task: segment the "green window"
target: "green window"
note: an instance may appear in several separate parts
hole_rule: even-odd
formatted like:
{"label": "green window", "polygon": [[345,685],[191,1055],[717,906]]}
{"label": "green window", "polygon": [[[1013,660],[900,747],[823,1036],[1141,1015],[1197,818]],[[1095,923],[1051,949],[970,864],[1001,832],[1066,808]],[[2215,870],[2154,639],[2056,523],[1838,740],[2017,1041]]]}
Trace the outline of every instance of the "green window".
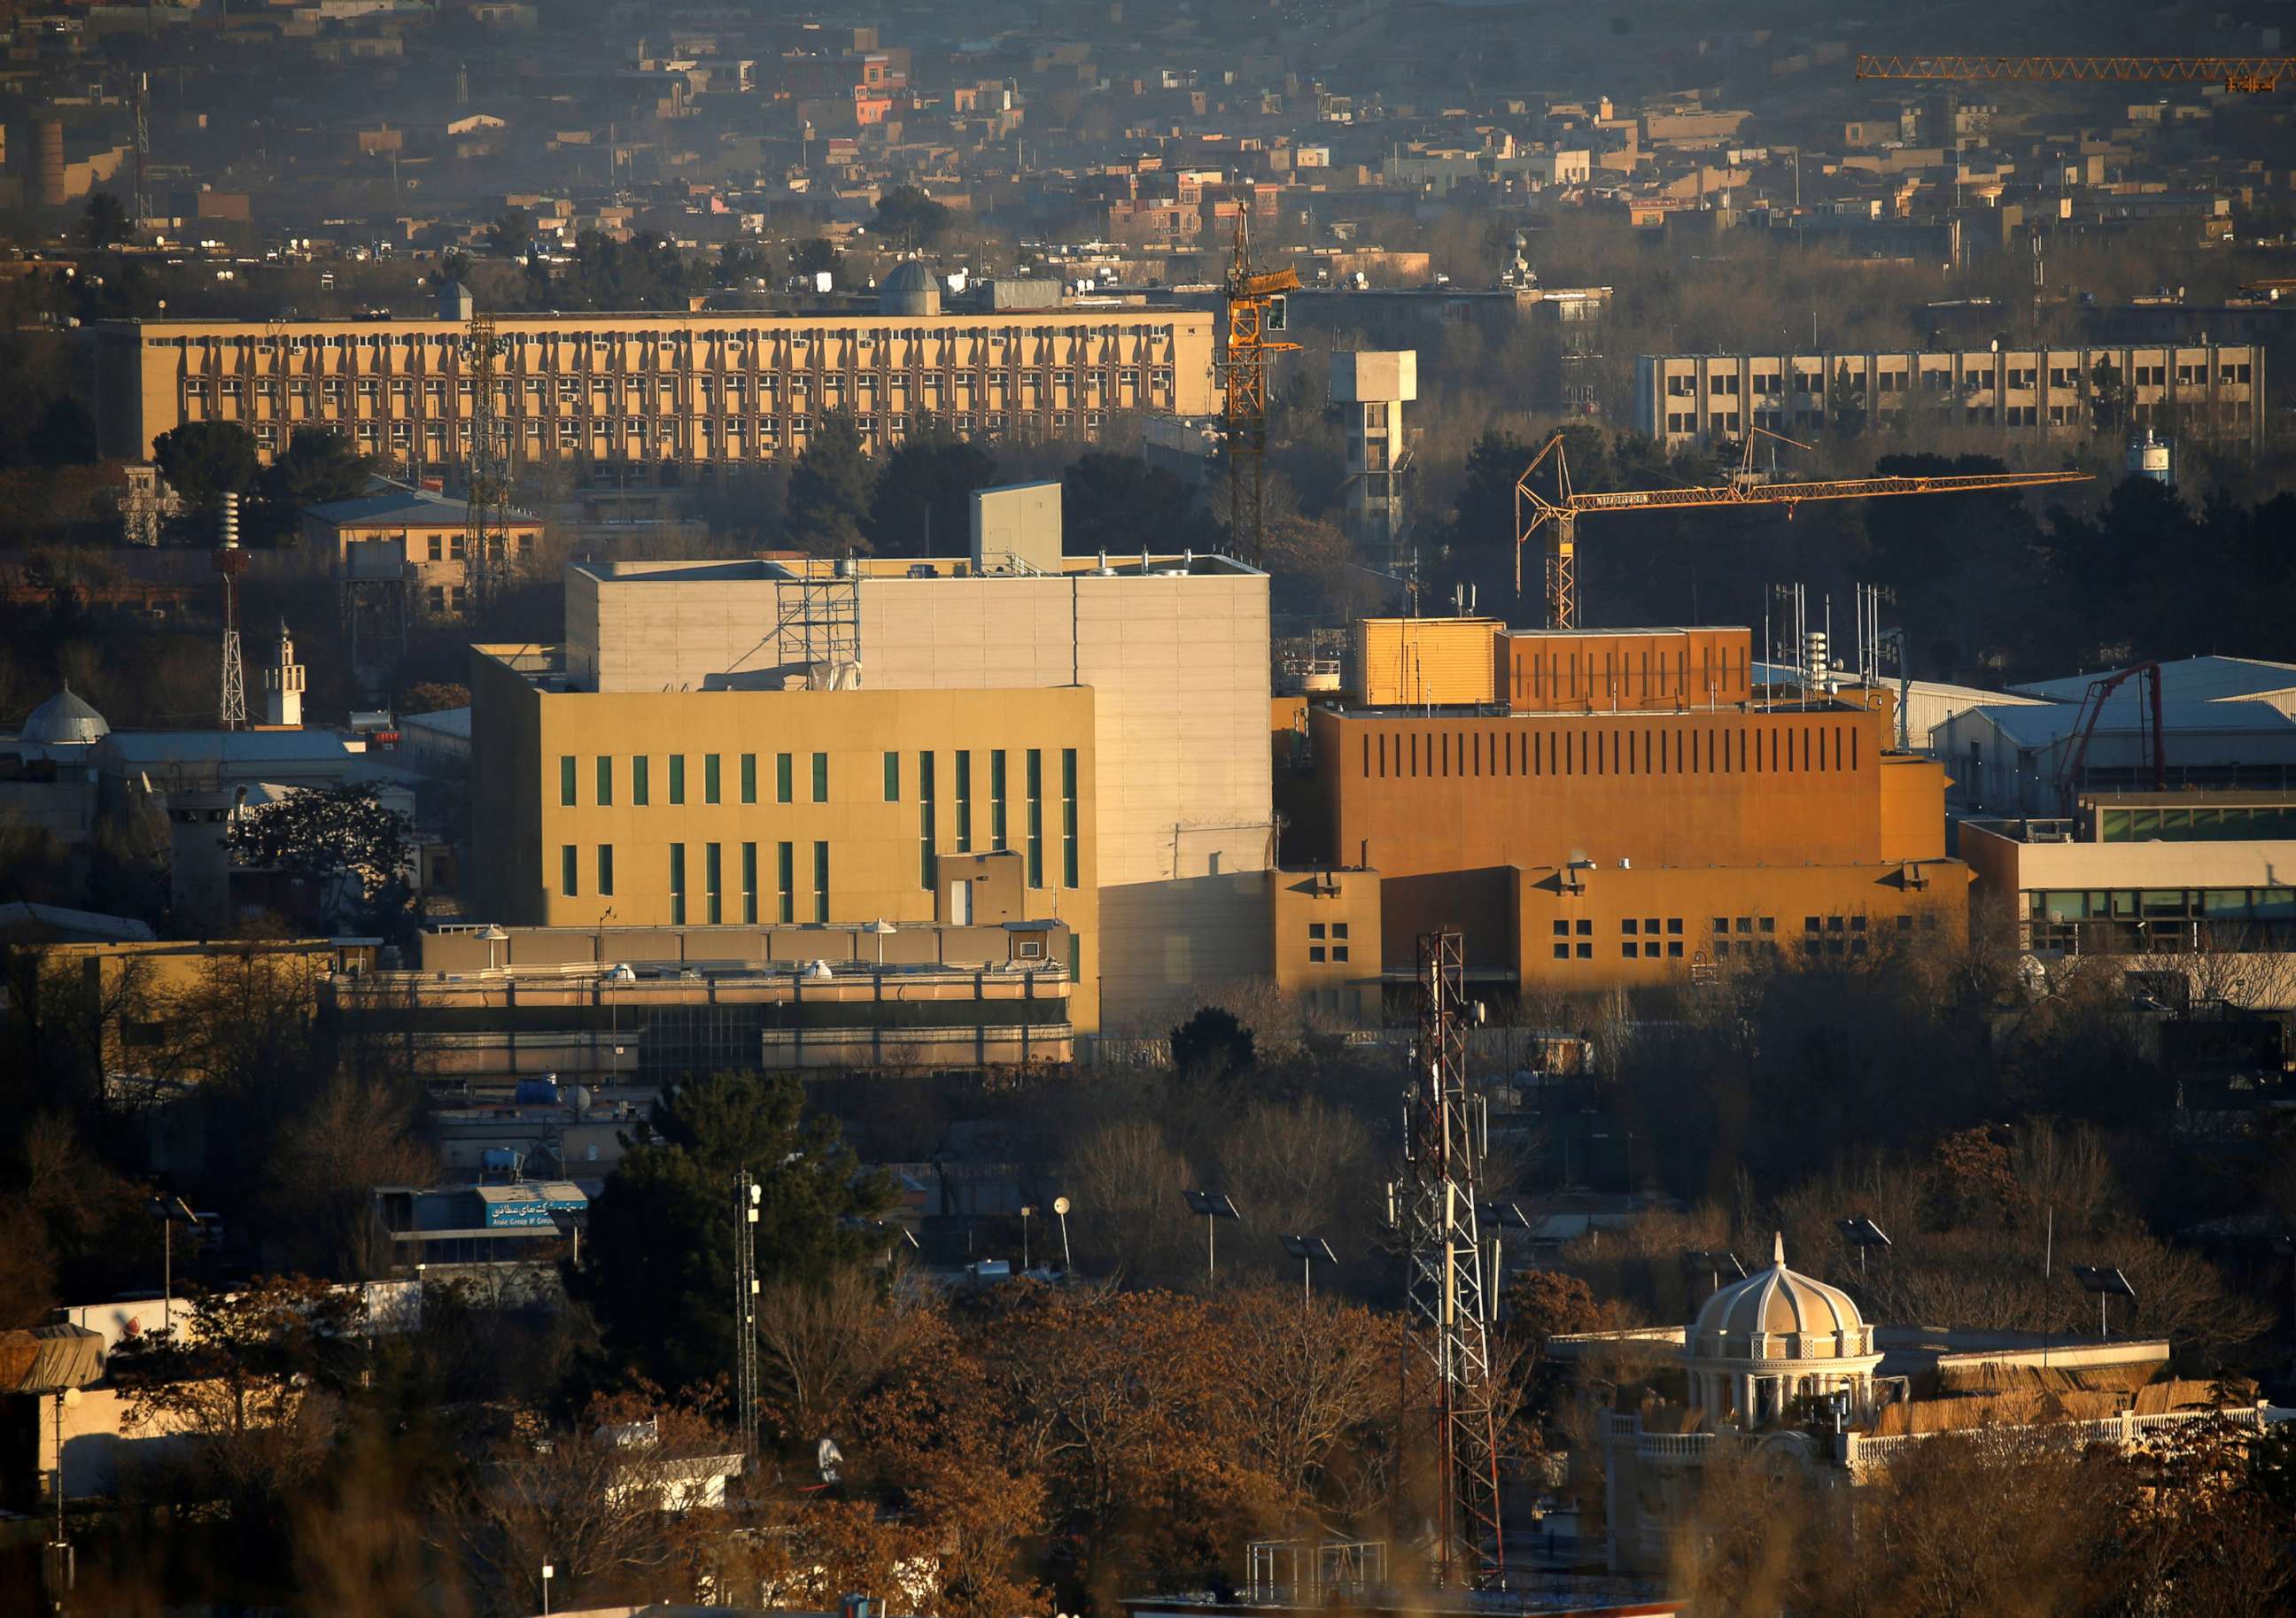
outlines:
{"label": "green window", "polygon": [[613,897],[614,850],[612,845],[600,845],[597,848],[597,890],[600,896]]}
{"label": "green window", "polygon": [[900,802],[901,774],[899,752],[887,751],[882,755],[883,771],[883,802],[893,803]]}
{"label": "green window", "polygon": [[816,841],[813,846],[815,902],[815,922],[826,924],[830,918],[830,844],[825,841]]}
{"label": "green window", "polygon": [[633,756],[631,762],[631,802],[637,806],[647,806],[650,801],[649,757],[641,755]]}
{"label": "green window", "polygon": [[793,843],[783,841],[776,845],[777,894],[776,919],[783,924],[793,923]]}
{"label": "green window", "polygon": [[1081,937],[1071,931],[1069,942],[1069,970],[1070,982],[1074,984],[1081,981]]}
{"label": "green window", "polygon": [[573,897],[578,895],[578,850],[575,845],[562,846],[561,871],[561,891],[562,896]]}
{"label": "green window", "polygon": [[720,756],[713,753],[704,756],[704,803],[716,805],[721,802],[721,783]]}
{"label": "green window", "polygon": [[812,802],[824,805],[829,801],[829,755],[824,751],[812,754]]}
{"label": "green window", "polygon": [[705,885],[708,923],[718,926],[723,919],[722,895],[722,846],[717,842],[705,843]]}
{"label": "green window", "polygon": [[1073,889],[1078,886],[1078,810],[1077,799],[1078,753],[1076,748],[1063,748],[1062,756],[1062,887]]}
{"label": "green window", "polygon": [[600,756],[595,758],[596,802],[599,806],[611,806],[613,802],[613,784],[614,777],[613,760],[611,756]]}
{"label": "green window", "polygon": [[576,760],[574,756],[562,756],[560,762],[560,787],[562,806],[573,806],[576,803]]}
{"label": "green window", "polygon": [[991,850],[1003,853],[1007,847],[1006,796],[1006,754],[1002,748],[989,753]]}
{"label": "green window", "polygon": [[775,756],[775,802],[785,805],[793,802],[792,781],[792,754],[778,753]]}
{"label": "green window", "polygon": [[744,842],[742,846],[742,922],[754,926],[758,919],[757,884],[758,877],[758,850],[755,842]]}
{"label": "green window", "polygon": [[668,803],[673,805],[683,805],[685,801],[685,758],[683,755],[671,755],[668,758]]}
{"label": "green window", "polygon": [[936,840],[937,837],[937,785],[934,754],[926,750],[918,755],[918,783],[921,886],[930,891],[937,885]]}
{"label": "green window", "polygon": [[683,926],[685,920],[685,851],[684,844],[673,843],[668,846],[670,916],[671,926]]}
{"label": "green window", "polygon": [[758,779],[756,754],[742,754],[740,760],[741,803],[753,805],[757,802]]}
{"label": "green window", "polygon": [[1040,750],[1032,748],[1026,751],[1025,775],[1026,797],[1025,815],[1027,883],[1031,889],[1044,887],[1042,804],[1042,758]]}
{"label": "green window", "polygon": [[955,850],[959,853],[970,853],[972,848],[971,784],[972,780],[972,753],[967,750],[959,750],[955,755]]}

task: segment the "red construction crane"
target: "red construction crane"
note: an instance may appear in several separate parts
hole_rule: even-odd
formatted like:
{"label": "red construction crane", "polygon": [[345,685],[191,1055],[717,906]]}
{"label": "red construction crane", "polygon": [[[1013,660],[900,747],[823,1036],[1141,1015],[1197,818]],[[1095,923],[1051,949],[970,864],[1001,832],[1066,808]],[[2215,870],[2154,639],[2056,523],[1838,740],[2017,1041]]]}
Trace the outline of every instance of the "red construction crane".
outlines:
{"label": "red construction crane", "polygon": [[2149,768],[2152,791],[2165,790],[2165,743],[2160,664],[2147,661],[2096,679],[2087,686],[2067,748],[2061,757],[2055,777],[2062,815],[2070,818],[2076,813],[2089,743],[2103,715],[2104,705],[2115,691],[2132,679],[2141,680],[2147,700],[2139,714],[2139,769]]}

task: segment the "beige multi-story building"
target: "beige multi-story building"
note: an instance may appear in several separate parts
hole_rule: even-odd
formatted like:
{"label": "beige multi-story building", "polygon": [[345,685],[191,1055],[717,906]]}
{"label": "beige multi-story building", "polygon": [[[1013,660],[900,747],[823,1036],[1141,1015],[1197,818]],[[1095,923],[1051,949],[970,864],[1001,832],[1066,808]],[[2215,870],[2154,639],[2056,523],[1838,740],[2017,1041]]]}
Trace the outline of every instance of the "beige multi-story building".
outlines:
{"label": "beige multi-story building", "polygon": [[2265,350],[2259,345],[2210,344],[1889,352],[1641,356],[1636,362],[1634,429],[1675,448],[1742,439],[1751,428],[1804,437],[1824,429],[1836,402],[1859,413],[1868,432],[1993,429],[2010,441],[2088,437],[2097,432],[2101,405],[2111,432],[2145,427],[2262,446],[2265,434]]}
{"label": "beige multi-story building", "polygon": [[[934,300],[889,296],[879,314],[504,314],[494,316],[496,413],[502,444],[514,466],[549,464],[650,474],[663,463],[734,468],[795,454],[824,412],[850,410],[873,449],[898,443],[922,411],[945,417],[961,433],[1013,437],[1098,437],[1117,413],[1201,414],[1214,410],[1212,315],[1141,306],[944,315]],[[466,321],[435,318],[316,321],[149,320],[100,323],[89,329],[91,404],[108,454],[148,461],[156,437],[187,421],[225,421],[246,425],[266,459],[307,424],[343,431],[359,452],[417,468],[460,465],[469,455],[478,370]]]}
{"label": "beige multi-story building", "polygon": [[[527,925],[589,925],[610,905],[625,925],[694,923],[705,914],[707,846],[718,847],[718,914],[734,923],[738,895],[756,893],[761,911],[837,922],[953,918],[931,873],[969,851],[1024,854],[1029,911],[1069,924],[1078,940],[1077,1026],[1153,1025],[1200,985],[1269,974],[1272,841],[1267,577],[1225,557],[1062,557],[1054,508],[1051,527],[993,532],[966,560],[812,566],[769,561],[570,564],[563,647],[480,649],[472,685],[477,915]],[[599,846],[612,846],[614,893],[595,892]],[[748,844],[758,846],[758,884],[737,883]]]}

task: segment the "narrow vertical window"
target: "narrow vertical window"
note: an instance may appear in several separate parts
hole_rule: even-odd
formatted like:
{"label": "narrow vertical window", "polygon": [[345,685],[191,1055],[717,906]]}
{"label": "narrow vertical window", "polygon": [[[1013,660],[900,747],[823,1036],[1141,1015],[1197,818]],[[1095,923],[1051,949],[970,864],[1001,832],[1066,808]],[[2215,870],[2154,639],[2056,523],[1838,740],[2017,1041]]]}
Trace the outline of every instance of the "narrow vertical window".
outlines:
{"label": "narrow vertical window", "polygon": [[649,757],[642,755],[631,758],[631,802],[637,806],[647,806],[650,802]]}
{"label": "narrow vertical window", "polygon": [[715,841],[705,844],[705,887],[708,924],[721,925],[723,919],[722,898],[722,845]]}
{"label": "narrow vertical window", "polygon": [[1026,790],[1025,829],[1027,846],[1027,885],[1032,888],[1044,887],[1042,828],[1042,757],[1040,749],[1027,749],[1025,787]]}
{"label": "narrow vertical window", "polygon": [[813,845],[815,908],[814,919],[816,923],[826,924],[830,919],[830,844],[826,841],[816,841]]}
{"label": "narrow vertical window", "polygon": [[740,756],[740,782],[741,802],[745,805],[757,804],[758,783],[757,755],[746,753]]}
{"label": "narrow vertical window", "polygon": [[972,853],[972,817],[971,813],[972,753],[968,750],[959,750],[955,755],[955,848],[958,853]]}
{"label": "narrow vertical window", "polygon": [[758,849],[755,842],[743,842],[741,846],[742,919],[744,924],[754,925],[758,921]]}
{"label": "narrow vertical window", "polygon": [[668,846],[670,919],[672,926],[683,926],[685,920],[685,848],[682,843],[672,843]]}
{"label": "narrow vertical window", "polygon": [[704,802],[708,805],[718,805],[721,801],[721,786],[720,755],[712,753],[704,756]]}
{"label": "narrow vertical window", "polygon": [[670,755],[668,760],[668,801],[671,805],[683,805],[685,801],[685,758],[683,755]]}
{"label": "narrow vertical window", "polygon": [[561,870],[561,896],[570,897],[578,896],[578,850],[575,845],[562,846]]}
{"label": "narrow vertical window", "polygon": [[991,796],[990,816],[991,849],[997,853],[1007,849],[1006,779],[1006,755],[1004,749],[995,749],[989,755],[990,790]]}
{"label": "narrow vertical window", "polygon": [[900,754],[897,751],[886,751],[883,755],[883,802],[893,803],[900,802],[901,784]]}
{"label": "narrow vertical window", "polygon": [[600,845],[597,848],[597,891],[601,897],[612,897],[614,891],[613,873],[614,870],[614,853],[612,845]]}
{"label": "narrow vertical window", "polygon": [[825,752],[815,752],[812,756],[811,772],[812,780],[812,801],[816,804],[826,804],[829,800],[829,755]]}
{"label": "narrow vertical window", "polygon": [[594,759],[595,777],[595,799],[598,806],[611,806],[614,797],[614,770],[612,756],[599,756]]}
{"label": "narrow vertical window", "polygon": [[560,759],[560,791],[562,806],[573,806],[576,803],[576,760],[574,756],[562,756]]}
{"label": "narrow vertical window", "polygon": [[1078,753],[1076,748],[1063,748],[1062,757],[1062,887],[1072,889],[1078,886],[1078,808],[1077,800]]}
{"label": "narrow vertical window", "polygon": [[793,802],[792,755],[783,752],[775,755],[775,803],[786,805]]}
{"label": "narrow vertical window", "polygon": [[937,780],[935,755],[928,750],[919,753],[917,776],[918,789],[921,886],[929,891],[937,887]]}
{"label": "narrow vertical window", "polygon": [[776,907],[776,920],[783,925],[793,922],[793,843],[783,841],[776,845],[777,901]]}

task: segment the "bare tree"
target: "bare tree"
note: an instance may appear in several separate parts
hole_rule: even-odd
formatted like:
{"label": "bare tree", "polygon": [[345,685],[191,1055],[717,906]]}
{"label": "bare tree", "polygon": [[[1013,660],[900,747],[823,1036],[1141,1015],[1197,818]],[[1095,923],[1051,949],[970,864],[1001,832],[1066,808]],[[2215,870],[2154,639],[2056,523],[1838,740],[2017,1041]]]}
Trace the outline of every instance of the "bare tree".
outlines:
{"label": "bare tree", "polygon": [[1064,1182],[1070,1189],[1086,1263],[1131,1275],[1168,1273],[1174,1268],[1189,1234],[1182,1196],[1191,1176],[1185,1160],[1168,1145],[1163,1130],[1145,1118],[1126,1118],[1106,1124],[1081,1140],[1070,1156]]}
{"label": "bare tree", "polygon": [[766,1392],[778,1409],[785,1433],[799,1438],[825,1437],[849,1414],[855,1401],[916,1344],[918,1303],[901,1287],[888,1292],[874,1275],[846,1265],[818,1284],[789,1279],[769,1284],[759,1295],[755,1317]]}

